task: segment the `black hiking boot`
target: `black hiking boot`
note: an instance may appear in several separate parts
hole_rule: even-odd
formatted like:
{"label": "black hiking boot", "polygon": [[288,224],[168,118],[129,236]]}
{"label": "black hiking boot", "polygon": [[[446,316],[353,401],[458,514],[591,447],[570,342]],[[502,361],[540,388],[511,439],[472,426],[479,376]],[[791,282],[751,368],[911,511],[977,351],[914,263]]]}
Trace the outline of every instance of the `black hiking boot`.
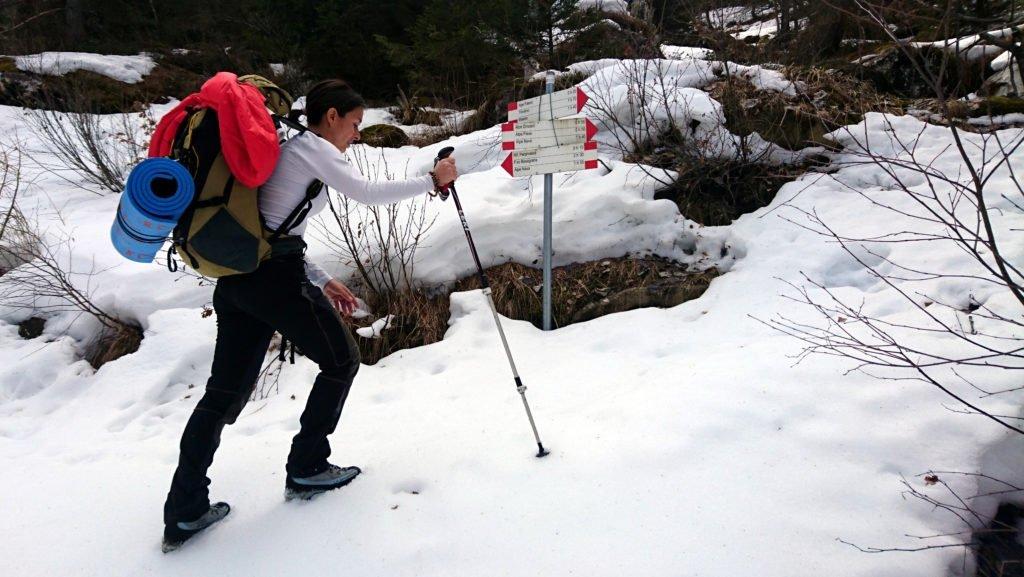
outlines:
{"label": "black hiking boot", "polygon": [[290,475],[286,476],[286,485],[285,498],[288,502],[295,498],[307,500],[325,492],[345,486],[361,473],[360,469],[354,466],[344,467],[329,465],[327,470],[309,477],[295,478]]}
{"label": "black hiking boot", "polygon": [[211,505],[207,512],[195,520],[187,522],[178,522],[174,525],[165,526],[162,548],[163,554],[176,550],[191,537],[226,517],[230,511],[230,506],[224,502],[219,502]]}

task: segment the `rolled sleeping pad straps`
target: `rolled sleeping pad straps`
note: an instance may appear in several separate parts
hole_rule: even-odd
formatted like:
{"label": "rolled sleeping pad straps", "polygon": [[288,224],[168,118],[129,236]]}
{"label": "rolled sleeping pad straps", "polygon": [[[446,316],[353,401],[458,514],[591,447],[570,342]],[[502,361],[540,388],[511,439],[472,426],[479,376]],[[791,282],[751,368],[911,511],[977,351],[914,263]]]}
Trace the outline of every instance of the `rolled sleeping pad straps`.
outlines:
{"label": "rolled sleeping pad straps", "polygon": [[111,238],[114,248],[123,256],[132,261],[146,263],[152,262],[180,217],[190,204],[195,194],[194,182],[188,170],[177,161],[167,158],[149,158],[138,164],[130,173],[119,204],[116,217],[111,229]]}

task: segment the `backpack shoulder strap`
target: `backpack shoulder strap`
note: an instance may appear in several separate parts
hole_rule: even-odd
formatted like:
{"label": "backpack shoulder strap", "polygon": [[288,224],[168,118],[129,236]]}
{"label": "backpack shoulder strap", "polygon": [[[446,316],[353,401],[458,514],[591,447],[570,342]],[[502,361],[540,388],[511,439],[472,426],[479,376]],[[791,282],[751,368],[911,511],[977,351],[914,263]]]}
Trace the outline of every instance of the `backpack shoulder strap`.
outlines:
{"label": "backpack shoulder strap", "polygon": [[307,127],[284,116],[276,114],[271,114],[271,116],[277,126],[279,127],[283,125],[295,130],[299,131],[299,133],[303,133],[309,130]]}
{"label": "backpack shoulder strap", "polygon": [[313,200],[319,196],[325,186],[320,180],[314,180],[307,188],[303,199],[285,219],[277,229],[273,231],[268,240],[272,242],[281,236],[289,233],[304,220],[311,210]]}
{"label": "backpack shoulder strap", "polygon": [[[314,180],[307,188],[303,199],[271,235],[269,240],[273,241],[283,235],[287,234],[306,218],[312,208],[312,201],[319,196],[325,186],[321,180]],[[276,114],[270,115],[278,127],[283,125],[303,133],[309,130],[307,127],[284,116]]]}

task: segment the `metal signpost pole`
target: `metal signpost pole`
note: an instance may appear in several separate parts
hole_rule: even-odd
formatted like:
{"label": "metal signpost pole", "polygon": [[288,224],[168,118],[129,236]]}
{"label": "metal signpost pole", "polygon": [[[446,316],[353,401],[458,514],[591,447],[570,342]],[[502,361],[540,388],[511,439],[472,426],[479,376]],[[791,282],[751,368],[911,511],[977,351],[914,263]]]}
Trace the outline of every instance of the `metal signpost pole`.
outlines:
{"label": "metal signpost pole", "polygon": [[[551,297],[552,283],[552,200],[553,176],[550,172],[544,175],[544,209],[543,242],[543,330],[548,331],[552,329]],[[546,95],[552,95],[554,87],[554,74],[551,70],[547,72],[546,79]]]}

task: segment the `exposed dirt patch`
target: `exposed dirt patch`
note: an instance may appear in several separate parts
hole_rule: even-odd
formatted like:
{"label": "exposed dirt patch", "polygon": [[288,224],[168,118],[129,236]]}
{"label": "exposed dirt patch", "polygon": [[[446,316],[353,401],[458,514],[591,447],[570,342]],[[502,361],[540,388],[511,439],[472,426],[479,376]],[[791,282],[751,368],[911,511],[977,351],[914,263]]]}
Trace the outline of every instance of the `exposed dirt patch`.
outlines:
{"label": "exposed dirt patch", "polygon": [[[614,313],[647,307],[670,307],[701,296],[718,272],[714,270],[695,272],[676,262],[651,257],[641,259],[619,258],[574,264],[553,269],[552,288],[553,321],[556,328]],[[391,325],[378,339],[357,338],[363,362],[373,364],[385,356],[399,350],[441,341],[448,325],[450,301],[448,294],[430,297],[421,293],[404,293],[369,301],[375,317],[352,322],[357,327],[369,326],[373,320],[389,314],[395,315]],[[541,287],[542,270],[513,263],[507,263],[486,270],[496,308],[505,317],[529,321],[540,329],[543,319]],[[479,279],[474,275],[457,282],[453,290],[464,291],[480,288]]]}
{"label": "exposed dirt patch", "polygon": [[18,335],[25,339],[33,339],[39,337],[42,333],[45,327],[45,319],[37,317],[32,317],[19,323],[18,324]]}

